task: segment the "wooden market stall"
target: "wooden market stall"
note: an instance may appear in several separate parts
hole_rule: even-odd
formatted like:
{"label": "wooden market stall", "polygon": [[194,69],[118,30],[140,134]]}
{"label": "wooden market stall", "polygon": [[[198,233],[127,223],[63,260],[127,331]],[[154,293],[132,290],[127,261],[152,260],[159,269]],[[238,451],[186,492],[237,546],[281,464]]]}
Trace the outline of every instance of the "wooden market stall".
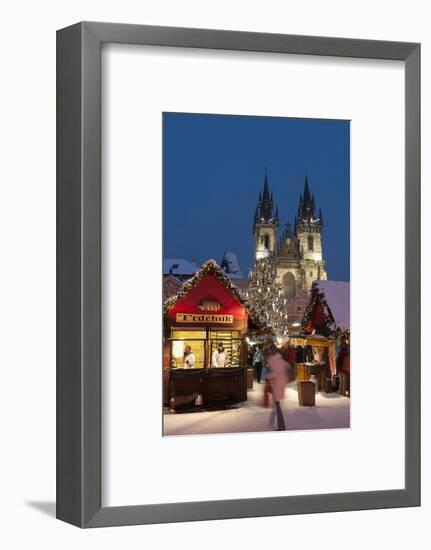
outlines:
{"label": "wooden market stall", "polygon": [[335,281],[318,281],[313,283],[309,301],[304,314],[301,333],[292,338],[293,345],[303,349],[303,357],[299,355],[297,363],[297,372],[298,380],[308,380],[313,374],[319,377],[319,386],[324,387],[325,379],[339,377],[340,381],[340,391],[345,395],[350,395],[350,283]]}
{"label": "wooden market stall", "polygon": [[191,404],[203,407],[215,407],[232,403],[244,402],[247,398],[247,354],[246,335],[251,331],[266,331],[264,327],[253,310],[246,302],[239,291],[214,260],[209,260],[185,283],[177,294],[164,303],[163,375],[164,379],[164,403],[175,408],[177,403]]}
{"label": "wooden market stall", "polygon": [[307,381],[314,377],[317,383],[317,388],[319,392],[325,389],[325,381],[335,373],[335,342],[333,338],[315,334],[309,334],[302,332],[290,335],[290,346],[294,348],[295,352],[294,366],[295,370],[295,377],[298,382],[303,381]]}

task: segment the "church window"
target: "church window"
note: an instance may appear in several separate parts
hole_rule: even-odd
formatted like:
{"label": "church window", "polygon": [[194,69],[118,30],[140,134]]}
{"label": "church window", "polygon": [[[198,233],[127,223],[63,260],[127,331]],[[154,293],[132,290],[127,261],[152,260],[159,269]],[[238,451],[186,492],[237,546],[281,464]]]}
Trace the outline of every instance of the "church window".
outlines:
{"label": "church window", "polygon": [[310,276],[312,277],[313,276],[313,272],[311,270],[310,272]]}
{"label": "church window", "polygon": [[310,235],[308,237],[308,250],[314,250],[314,242],[313,237],[314,236]]}
{"label": "church window", "polygon": [[269,248],[269,235],[265,235],[264,240],[265,245],[264,243],[265,248],[269,250],[270,246]]}
{"label": "church window", "polygon": [[289,272],[288,272],[283,275],[282,281],[284,293],[284,296],[289,299],[294,298],[296,294],[296,283],[295,278],[293,274]]}

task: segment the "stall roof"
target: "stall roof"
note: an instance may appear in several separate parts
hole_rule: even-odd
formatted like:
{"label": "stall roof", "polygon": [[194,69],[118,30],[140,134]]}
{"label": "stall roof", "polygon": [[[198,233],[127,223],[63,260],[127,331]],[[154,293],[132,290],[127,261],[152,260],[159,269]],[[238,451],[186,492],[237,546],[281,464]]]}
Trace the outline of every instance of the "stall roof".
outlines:
{"label": "stall roof", "polygon": [[321,294],[323,294],[325,298],[330,311],[334,320],[334,324],[338,327],[350,330],[350,283],[342,281],[327,281],[319,280],[314,283]]}
{"label": "stall roof", "polygon": [[249,314],[251,319],[256,326],[268,329],[269,331],[270,327],[259,316],[253,307],[248,302],[240,291],[232,282],[226,274],[224,270],[219,266],[215,260],[210,259],[199,268],[193,276],[184,283],[178,293],[164,302],[164,312],[168,311],[204,277],[208,274],[212,274],[218,278],[225,288],[229,290],[239,303],[245,307]]}

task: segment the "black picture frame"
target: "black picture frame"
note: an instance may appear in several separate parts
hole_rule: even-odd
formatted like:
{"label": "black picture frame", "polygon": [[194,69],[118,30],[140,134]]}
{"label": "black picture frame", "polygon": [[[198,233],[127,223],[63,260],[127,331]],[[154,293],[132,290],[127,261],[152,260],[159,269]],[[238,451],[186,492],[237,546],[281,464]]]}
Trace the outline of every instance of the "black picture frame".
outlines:
{"label": "black picture frame", "polygon": [[[414,506],[420,506],[420,44],[412,43],[255,33],[245,32],[89,22],[82,22],[57,31],[57,518],[80,527],[93,527],[309,513]],[[161,504],[102,508],[101,499],[101,162],[101,45],[108,42],[165,46],[393,60],[403,61],[405,65],[405,340],[408,345],[405,360],[405,489],[393,490]]]}

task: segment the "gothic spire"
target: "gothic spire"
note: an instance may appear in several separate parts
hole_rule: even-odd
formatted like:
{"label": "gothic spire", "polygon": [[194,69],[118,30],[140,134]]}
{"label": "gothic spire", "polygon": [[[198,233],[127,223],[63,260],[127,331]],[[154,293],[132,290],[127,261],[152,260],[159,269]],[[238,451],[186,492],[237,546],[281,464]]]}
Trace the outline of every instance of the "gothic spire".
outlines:
{"label": "gothic spire", "polygon": [[265,171],[265,175],[263,193],[262,200],[265,201],[265,200],[270,201],[272,202],[272,198],[270,198],[268,182],[268,178],[266,168]]}
{"label": "gothic spire", "polygon": [[305,178],[303,195],[300,195],[298,210],[298,218],[301,220],[305,220],[309,221],[314,218],[315,212],[315,207],[314,196],[311,194],[308,181],[308,175]]}
{"label": "gothic spire", "polygon": [[272,193],[270,193],[268,179],[267,171],[265,168],[265,175],[262,195],[261,196],[261,200],[259,212],[260,217],[266,222],[273,220],[273,204]]}
{"label": "gothic spire", "polygon": [[265,167],[265,174],[263,186],[263,190],[259,192],[259,198],[256,209],[254,217],[254,226],[258,223],[269,223],[273,224],[278,227],[279,223],[279,216],[278,205],[274,210],[273,195],[270,191],[267,170]]}
{"label": "gothic spire", "polygon": [[308,176],[306,176],[305,179],[304,187],[303,200],[304,203],[311,202],[312,202],[312,199],[310,193],[308,182]]}

